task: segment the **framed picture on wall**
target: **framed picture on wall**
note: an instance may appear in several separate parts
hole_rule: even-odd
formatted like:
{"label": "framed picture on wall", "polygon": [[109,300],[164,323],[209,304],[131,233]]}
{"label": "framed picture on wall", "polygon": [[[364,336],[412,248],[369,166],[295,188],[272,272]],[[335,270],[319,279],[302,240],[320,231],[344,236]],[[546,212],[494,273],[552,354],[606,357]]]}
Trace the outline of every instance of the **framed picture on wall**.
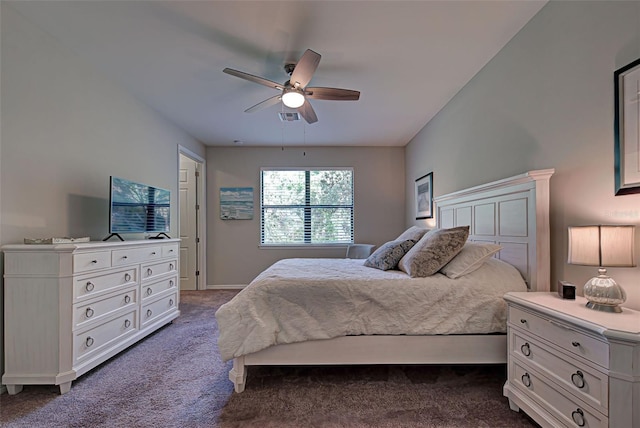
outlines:
{"label": "framed picture on wall", "polygon": [[640,193],[640,58],[619,69],[614,72],[614,92],[615,96],[614,113],[614,143],[615,195],[620,195]]}
{"label": "framed picture on wall", "polygon": [[220,218],[223,220],[249,220],[253,219],[253,187],[220,187]]}
{"label": "framed picture on wall", "polygon": [[422,219],[433,218],[433,194],[432,190],[433,184],[433,173],[431,172],[415,180],[415,193],[416,215],[416,219]]}

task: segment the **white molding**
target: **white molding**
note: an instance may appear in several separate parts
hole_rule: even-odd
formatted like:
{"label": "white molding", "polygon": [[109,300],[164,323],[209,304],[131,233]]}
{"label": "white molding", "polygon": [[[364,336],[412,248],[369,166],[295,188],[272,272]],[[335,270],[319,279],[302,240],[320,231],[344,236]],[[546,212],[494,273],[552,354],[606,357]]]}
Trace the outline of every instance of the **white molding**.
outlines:
{"label": "white molding", "polygon": [[230,290],[243,289],[248,286],[246,285],[248,284],[233,284],[229,285],[207,285],[207,290]]}

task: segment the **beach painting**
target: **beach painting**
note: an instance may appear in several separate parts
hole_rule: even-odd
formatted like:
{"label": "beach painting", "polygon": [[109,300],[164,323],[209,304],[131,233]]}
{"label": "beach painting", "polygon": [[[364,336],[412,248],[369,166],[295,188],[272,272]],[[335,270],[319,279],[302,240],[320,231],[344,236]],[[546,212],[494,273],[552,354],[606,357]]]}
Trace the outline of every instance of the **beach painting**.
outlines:
{"label": "beach painting", "polygon": [[253,219],[254,204],[253,197],[253,187],[220,187],[220,218],[224,220],[249,220]]}

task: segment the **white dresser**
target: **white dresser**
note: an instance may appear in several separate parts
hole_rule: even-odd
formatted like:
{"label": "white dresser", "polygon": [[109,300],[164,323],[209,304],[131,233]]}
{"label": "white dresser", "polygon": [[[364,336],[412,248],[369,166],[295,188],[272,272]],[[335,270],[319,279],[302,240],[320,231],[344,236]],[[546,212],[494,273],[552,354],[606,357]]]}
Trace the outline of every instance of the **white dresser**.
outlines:
{"label": "white dresser", "polygon": [[504,395],[508,397],[511,409],[524,411],[543,427],[589,427],[640,428],[640,312],[624,308],[622,313],[607,313],[585,308],[585,298],[579,297],[574,300],[564,300],[554,293],[533,293],[519,292],[504,295],[508,305],[508,379],[504,386]]}
{"label": "white dresser", "polygon": [[2,247],[4,254],[4,328],[5,370],[2,380],[11,395],[20,392],[25,384],[59,384],[61,394],[69,391],[73,380],[179,316],[179,274],[178,269],[179,239],[165,239],[122,242],[100,242],[48,245],[7,245]]}

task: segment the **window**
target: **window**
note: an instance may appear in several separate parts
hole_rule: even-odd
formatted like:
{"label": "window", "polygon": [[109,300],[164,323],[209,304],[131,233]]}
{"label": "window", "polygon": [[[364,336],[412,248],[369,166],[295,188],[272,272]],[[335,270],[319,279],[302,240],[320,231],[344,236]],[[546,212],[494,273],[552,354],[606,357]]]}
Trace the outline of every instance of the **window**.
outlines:
{"label": "window", "polygon": [[274,169],[262,168],[261,173],[261,245],[299,245],[349,243],[353,243],[353,172],[352,168],[312,169]]}

